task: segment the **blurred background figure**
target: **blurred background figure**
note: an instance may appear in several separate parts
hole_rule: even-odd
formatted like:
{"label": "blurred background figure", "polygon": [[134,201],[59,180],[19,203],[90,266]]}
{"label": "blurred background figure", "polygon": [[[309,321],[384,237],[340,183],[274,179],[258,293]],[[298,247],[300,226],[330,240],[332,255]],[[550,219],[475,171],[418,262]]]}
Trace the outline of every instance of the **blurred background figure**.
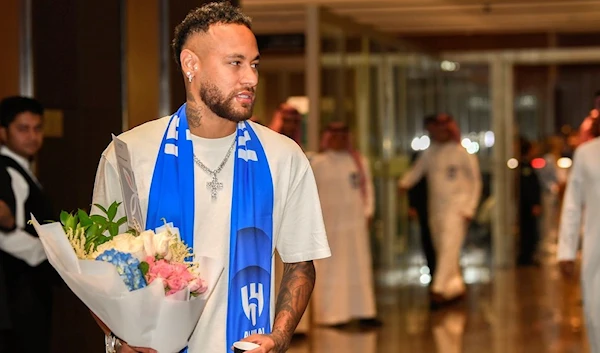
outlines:
{"label": "blurred background figure", "polygon": [[[3,268],[1,260],[0,263],[0,353],[10,353],[8,343],[10,339],[9,332],[11,325],[9,312],[8,295]],[[14,229],[14,196],[4,188],[0,187],[0,231],[5,232]],[[10,182],[10,177],[6,171],[6,168],[0,158],[0,185],[8,185]]]}
{"label": "blurred background figure", "polygon": [[588,116],[584,119],[580,126],[579,131],[579,144],[581,144],[591,140],[595,138],[595,134],[592,130],[592,126],[594,121],[599,117],[600,113],[600,91],[596,91],[594,98],[594,108],[590,112]]}
{"label": "blurred background figure", "polygon": [[428,186],[429,220],[435,249],[437,257],[437,267],[431,290],[431,300],[434,307],[451,303],[464,297],[466,290],[459,263],[461,251],[468,227],[477,210],[482,189],[482,185],[478,162],[476,158],[468,153],[459,143],[460,135],[457,125],[448,114],[439,114],[432,129],[431,145],[419,158],[415,164],[398,183],[402,192],[413,187],[423,176],[427,176]]}
{"label": "blurred background figure", "polygon": [[539,238],[538,218],[541,214],[541,188],[538,176],[531,163],[533,159],[536,155],[536,151],[533,144],[524,138],[520,138],[520,147],[521,153],[519,181],[520,188],[519,197],[519,228],[520,240],[519,255],[517,261],[517,265],[526,266],[537,264],[535,257]]}
{"label": "blurred background figure", "polygon": [[[418,222],[422,248],[429,270],[429,275],[433,278],[435,273],[436,265],[436,256],[430,229],[429,222],[427,182],[427,177],[425,176],[408,191],[409,213],[409,217]],[[436,122],[436,115],[429,115],[425,117],[423,124],[425,129],[431,137],[432,129]],[[411,165],[415,165],[414,164],[422,152],[412,153],[411,160]]]}
{"label": "blurred background figure", "polygon": [[297,144],[302,145],[302,116],[296,108],[287,103],[281,103],[278,107],[274,114],[270,124],[269,123],[269,128],[282,134],[294,140]]}
{"label": "blurred background figure", "polygon": [[321,325],[343,326],[357,319],[362,326],[377,326],[381,324],[377,317],[371,253],[368,230],[369,223],[374,211],[374,197],[371,173],[367,159],[352,147],[349,128],[346,124],[337,122],[329,124],[322,137],[321,150],[311,161],[319,192],[325,224],[331,249],[335,256],[323,261],[317,261],[315,265],[319,274],[312,299],[314,322]]}
{"label": "blurred background figure", "polygon": [[543,157],[545,164],[538,172],[542,194],[542,206],[541,227],[539,249],[539,254],[555,254],[557,243],[557,233],[559,210],[559,195],[561,190],[563,190],[566,183],[566,169],[558,167],[558,160],[562,157],[562,153],[564,146],[564,140],[559,136],[551,136],[546,139]]}
{"label": "blurred background figure", "polygon": [[600,289],[600,239],[598,235],[600,231],[600,171],[600,163],[598,157],[600,153],[600,120],[596,119],[591,126],[590,132],[593,138],[576,149],[563,203],[563,209],[561,215],[559,233],[558,258],[561,271],[566,278],[573,278],[575,274],[575,262],[580,244],[580,235],[583,224],[583,235],[581,265],[581,280],[585,318],[588,338],[590,345],[591,353],[600,353],[600,317],[597,310],[600,300],[598,296]]}
{"label": "blurred background figure", "polygon": [[31,163],[41,148],[43,141],[43,116],[44,110],[40,102],[30,98],[14,96],[3,99],[0,103],[0,134],[5,145],[0,147],[0,157],[6,169],[2,172],[9,174],[10,182],[0,184],[0,195],[7,195],[14,208],[15,222],[12,230],[0,231],[0,258],[4,272],[10,310],[11,330],[10,353],[28,352],[44,353],[50,352],[52,321],[53,286],[58,283],[58,276],[47,260],[41,243],[32,225],[28,224],[32,213],[38,220],[48,220],[57,219],[53,212],[49,201],[31,168]]}

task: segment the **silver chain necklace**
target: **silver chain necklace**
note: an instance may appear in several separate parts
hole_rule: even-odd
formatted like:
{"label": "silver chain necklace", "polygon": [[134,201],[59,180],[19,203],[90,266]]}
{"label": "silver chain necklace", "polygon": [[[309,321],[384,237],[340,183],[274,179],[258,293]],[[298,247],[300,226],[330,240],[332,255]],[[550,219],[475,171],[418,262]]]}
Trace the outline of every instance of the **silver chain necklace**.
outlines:
{"label": "silver chain necklace", "polygon": [[207,187],[211,192],[211,197],[213,201],[217,199],[217,192],[223,188],[223,183],[219,182],[217,175],[222,170],[234,149],[236,143],[237,137],[235,137],[232,144],[223,160],[216,170],[211,170],[200,161],[195,154],[193,155],[195,163],[205,172],[212,176],[212,181],[206,183]]}

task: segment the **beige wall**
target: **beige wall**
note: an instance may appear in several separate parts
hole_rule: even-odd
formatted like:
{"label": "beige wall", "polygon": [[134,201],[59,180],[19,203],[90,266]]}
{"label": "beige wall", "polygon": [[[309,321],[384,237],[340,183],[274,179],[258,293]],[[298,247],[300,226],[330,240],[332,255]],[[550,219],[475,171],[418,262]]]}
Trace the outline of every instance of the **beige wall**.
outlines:
{"label": "beige wall", "polygon": [[131,128],[158,117],[159,107],[159,72],[160,68],[159,53],[159,7],[158,0],[127,0],[127,25],[126,29],[127,39],[127,84],[125,88],[127,93],[127,110],[128,122],[126,128]]}
{"label": "beige wall", "polygon": [[11,95],[15,95],[19,93],[19,21],[20,17],[19,10],[19,0],[2,0],[0,3],[0,46],[2,54],[0,57],[0,98]]}

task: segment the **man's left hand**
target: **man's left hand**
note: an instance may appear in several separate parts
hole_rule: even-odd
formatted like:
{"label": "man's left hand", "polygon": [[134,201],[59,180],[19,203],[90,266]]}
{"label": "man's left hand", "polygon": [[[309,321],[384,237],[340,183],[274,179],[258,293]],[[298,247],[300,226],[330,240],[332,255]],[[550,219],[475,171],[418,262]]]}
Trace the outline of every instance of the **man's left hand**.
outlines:
{"label": "man's left hand", "polygon": [[283,353],[287,350],[289,343],[285,339],[276,334],[256,334],[247,337],[241,341],[251,342],[260,345],[260,347],[247,352],[248,353]]}

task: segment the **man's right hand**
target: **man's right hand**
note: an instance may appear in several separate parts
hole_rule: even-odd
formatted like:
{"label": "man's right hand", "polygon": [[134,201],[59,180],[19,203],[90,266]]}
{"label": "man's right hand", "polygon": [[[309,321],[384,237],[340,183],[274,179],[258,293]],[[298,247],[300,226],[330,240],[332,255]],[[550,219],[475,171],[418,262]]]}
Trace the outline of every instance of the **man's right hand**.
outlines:
{"label": "man's right hand", "polygon": [[568,260],[564,261],[560,261],[559,263],[559,267],[562,274],[565,278],[573,278],[575,275],[575,261],[571,260]]}

